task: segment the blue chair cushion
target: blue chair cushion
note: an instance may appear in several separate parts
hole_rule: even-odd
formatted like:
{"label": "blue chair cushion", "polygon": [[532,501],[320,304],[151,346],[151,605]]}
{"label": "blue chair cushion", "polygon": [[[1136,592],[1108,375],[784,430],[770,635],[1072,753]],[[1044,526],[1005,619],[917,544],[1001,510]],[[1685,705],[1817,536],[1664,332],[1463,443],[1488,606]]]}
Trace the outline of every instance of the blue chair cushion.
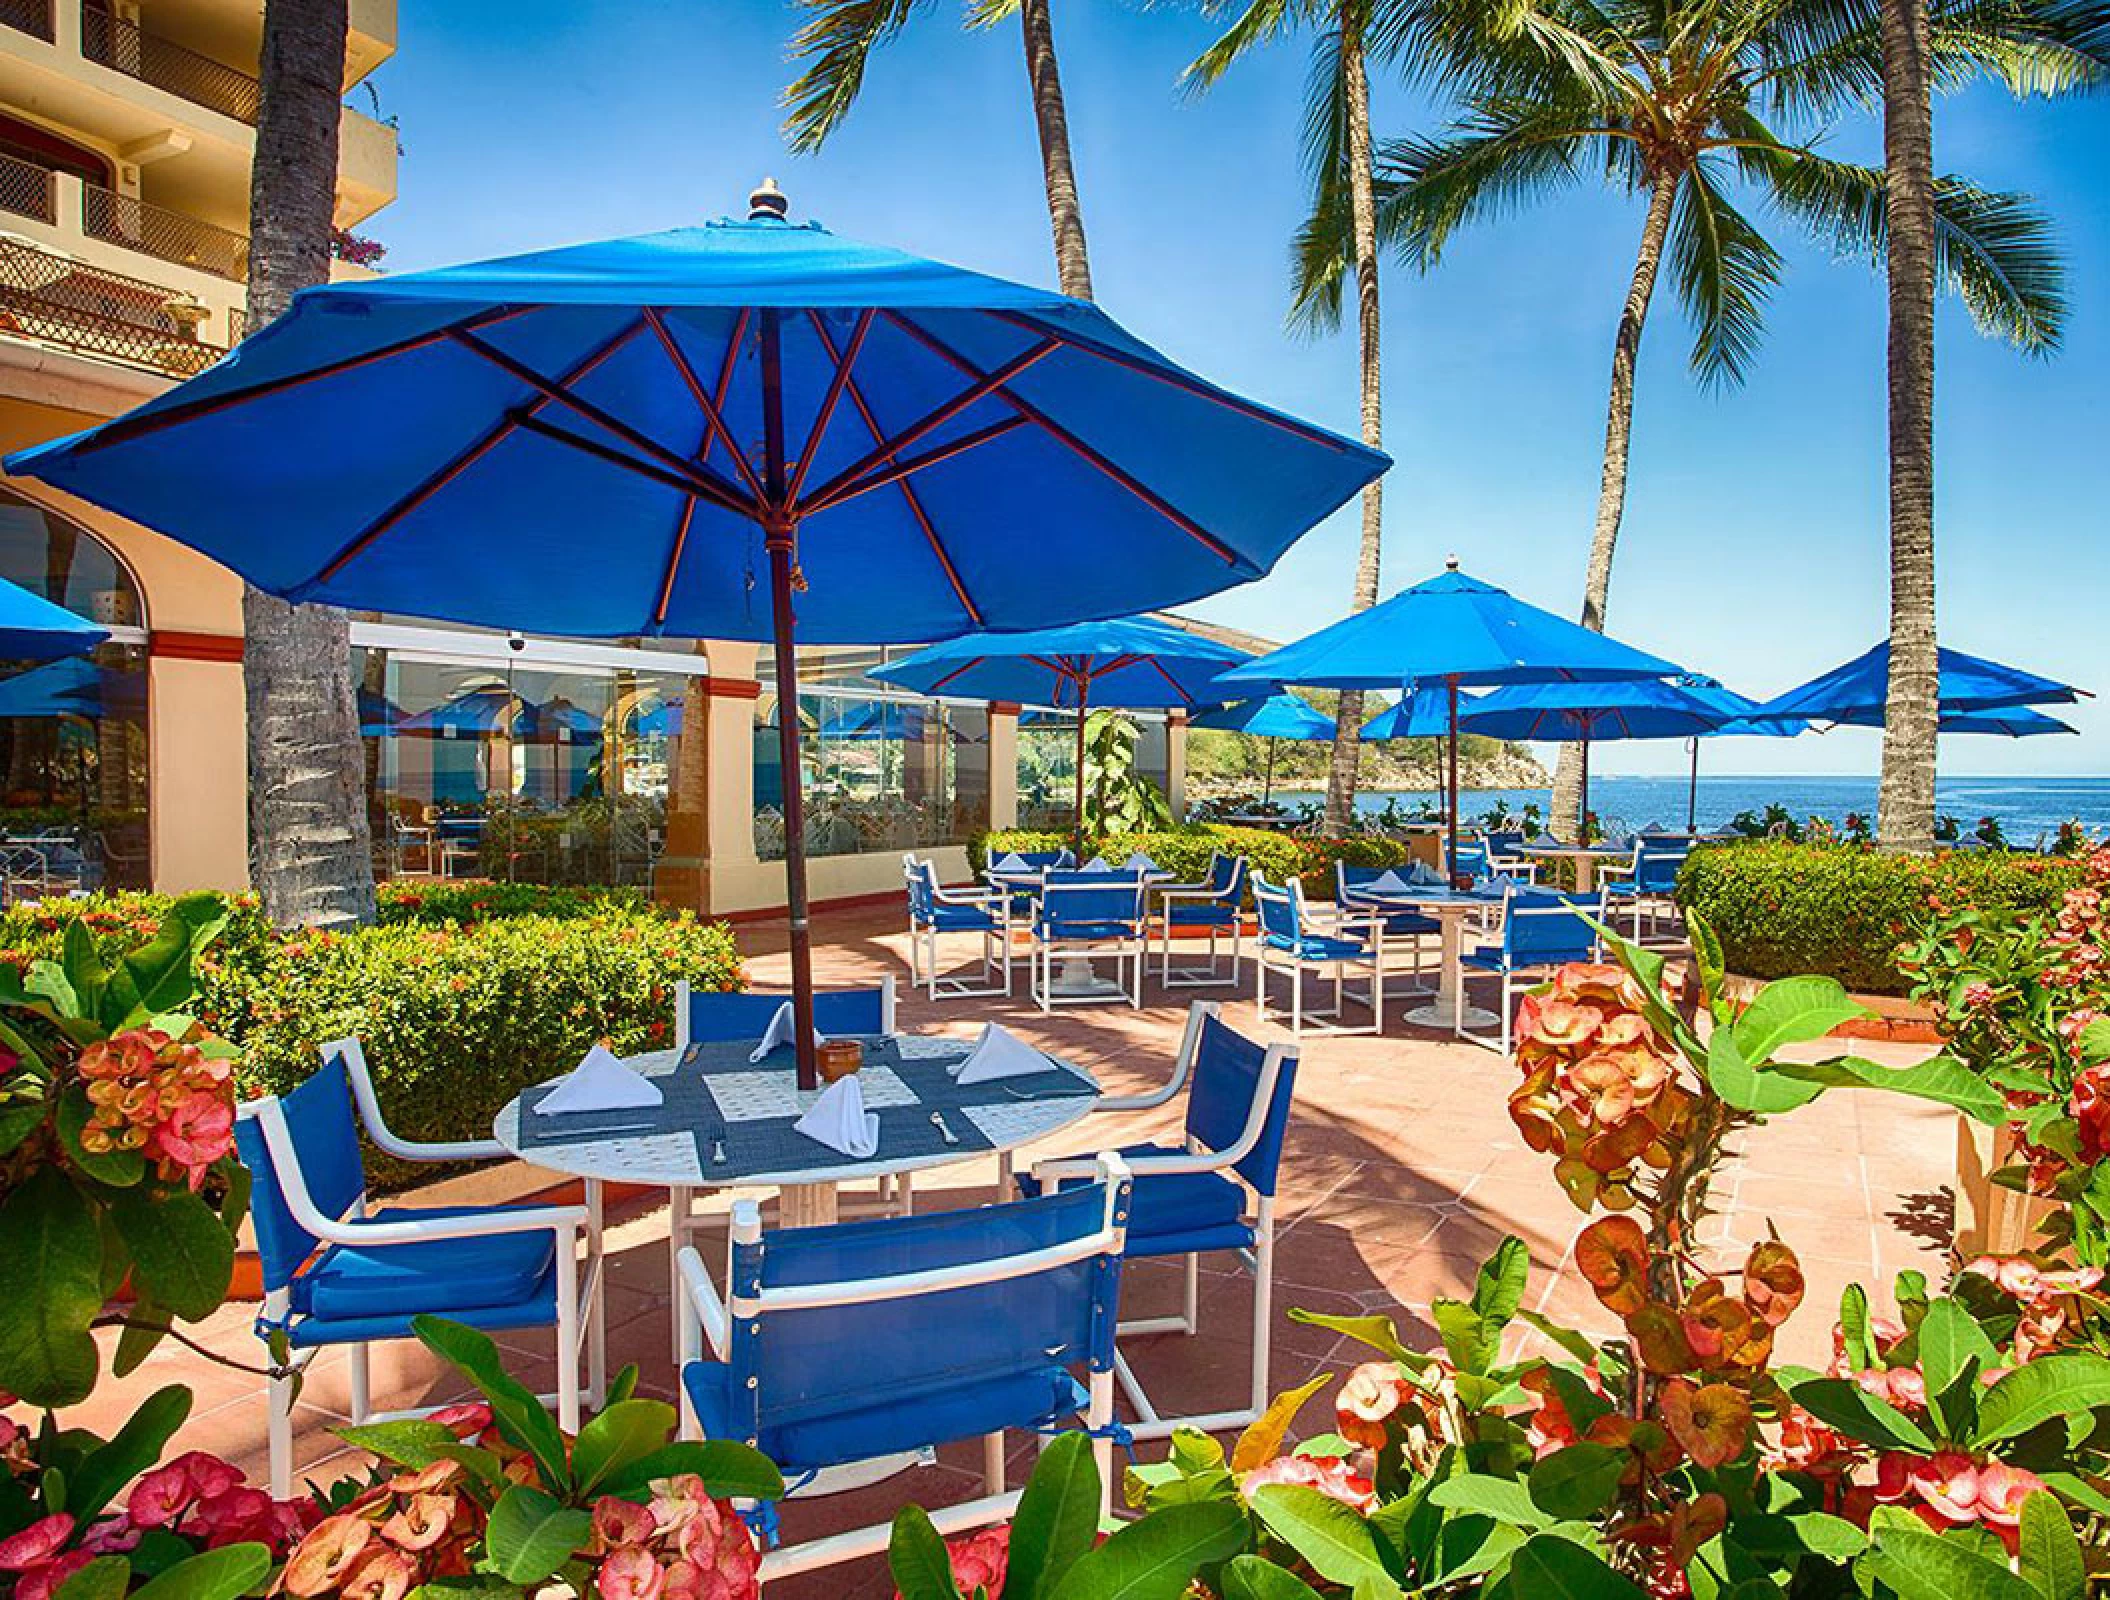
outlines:
{"label": "blue chair cushion", "polygon": [[1460,959],[1462,964],[1490,972],[1518,971],[1555,966],[1570,962],[1591,962],[1594,953],[1587,945],[1570,952],[1550,951],[1532,951],[1526,959],[1512,964],[1504,952],[1497,950],[1482,950],[1463,953]]}
{"label": "blue chair cushion", "polygon": [[[893,1389],[864,1407],[845,1407],[838,1401],[813,1414],[772,1416],[765,1394],[757,1447],[791,1477],[818,1469],[1015,1428],[1029,1430],[1051,1427],[1085,1410],[1089,1396],[1064,1367],[1051,1365],[1025,1372],[1008,1372],[920,1391]],[[706,1439],[743,1440],[742,1426],[734,1422],[730,1389],[733,1369],[726,1363],[699,1361],[686,1364],[681,1375]]]}
{"label": "blue chair cushion", "polygon": [[[1135,1179],[1123,1258],[1132,1259],[1215,1250],[1249,1248],[1255,1243],[1253,1227],[1245,1220],[1246,1189],[1218,1172],[1179,1174],[1139,1174]],[[1178,1148],[1142,1143],[1124,1148],[1120,1154],[1129,1159],[1184,1154]],[[1020,1193],[1030,1199],[1041,1193],[1041,1182],[1028,1173],[1015,1179]],[[1064,1188],[1091,1180],[1080,1178],[1063,1180]]]}
{"label": "blue chair cushion", "polygon": [[925,921],[940,931],[994,931],[998,924],[991,912],[981,907],[940,902],[933,906],[931,914]]}
{"label": "blue chair cushion", "polygon": [[[535,1299],[547,1280],[553,1281],[555,1238],[549,1229],[383,1246],[329,1245],[290,1286],[294,1310],[328,1320],[409,1316],[425,1312],[452,1314],[484,1308],[518,1306]],[[390,1208],[381,1209],[374,1221],[397,1221],[487,1215],[506,1208]]]}
{"label": "blue chair cushion", "polygon": [[1269,934],[1266,942],[1274,948],[1291,952],[1303,960],[1320,961],[1367,958],[1371,953],[1370,947],[1362,940],[1307,933],[1295,942],[1283,935]]}
{"label": "blue chair cushion", "polygon": [[1036,926],[1039,937],[1048,940],[1110,940],[1133,939],[1138,934],[1134,924],[1119,922],[1058,922],[1044,919]]}
{"label": "blue chair cushion", "polygon": [[1239,914],[1237,907],[1229,902],[1173,902],[1167,911],[1166,919],[1173,926],[1230,927],[1238,920]]}
{"label": "blue chair cushion", "polygon": [[[1414,912],[1397,912],[1384,916],[1382,923],[1383,931],[1389,935],[1441,935],[1441,924],[1436,919]],[[1380,908],[1362,900],[1351,899],[1347,904],[1353,910],[1379,910]]]}

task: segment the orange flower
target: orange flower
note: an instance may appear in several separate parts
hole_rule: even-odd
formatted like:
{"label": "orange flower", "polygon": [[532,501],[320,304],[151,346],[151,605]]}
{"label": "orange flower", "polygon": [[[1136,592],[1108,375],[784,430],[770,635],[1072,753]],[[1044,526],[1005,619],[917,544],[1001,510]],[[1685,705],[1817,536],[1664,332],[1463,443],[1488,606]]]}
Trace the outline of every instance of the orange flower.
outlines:
{"label": "orange flower", "polygon": [[373,1537],[373,1526],[361,1517],[342,1513],[327,1518],[310,1531],[293,1551],[279,1579],[279,1586],[288,1594],[307,1600],[336,1590]]}
{"label": "orange flower", "polygon": [[1779,1327],[1794,1312],[1804,1297],[1806,1286],[1797,1258],[1787,1245],[1777,1240],[1767,1240],[1754,1245],[1743,1268],[1743,1297],[1753,1314],[1771,1327]]}
{"label": "orange flower", "polygon": [[1659,1411],[1671,1434],[1697,1465],[1711,1470],[1736,1458],[1750,1441],[1753,1417],[1748,1396],[1729,1384],[1712,1383],[1697,1387],[1683,1379],[1674,1379],[1665,1385],[1659,1399]]}
{"label": "orange flower", "polygon": [[1602,1219],[1585,1228],[1576,1243],[1576,1264],[1603,1305],[1625,1318],[1642,1309],[1647,1301],[1648,1247],[1642,1228],[1630,1218],[1614,1216]]}

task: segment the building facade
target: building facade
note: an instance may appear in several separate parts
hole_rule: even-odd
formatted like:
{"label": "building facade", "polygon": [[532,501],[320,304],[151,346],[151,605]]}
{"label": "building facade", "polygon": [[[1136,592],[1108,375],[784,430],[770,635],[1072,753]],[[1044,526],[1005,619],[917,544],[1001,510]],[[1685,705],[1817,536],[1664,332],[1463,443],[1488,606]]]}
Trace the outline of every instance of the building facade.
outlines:
{"label": "building facade", "polygon": [[[355,617],[352,632],[377,868],[384,875],[632,884],[696,909],[733,914],[781,904],[782,778],[773,726],[778,695],[766,654],[745,643],[545,640],[382,617]],[[0,450],[90,427],[161,392],[219,358],[245,331],[248,208],[262,9],[256,0],[0,0]],[[111,640],[91,657],[36,667],[0,662],[0,872],[18,887],[241,888],[247,881],[241,580],[196,552],[43,486],[0,479],[0,575],[110,628]],[[925,701],[885,691],[862,676],[880,651],[803,650],[799,666],[814,897],[837,900],[898,889],[902,851],[934,853],[947,873],[965,872],[964,843],[986,827],[1068,821],[1075,722],[1044,709]],[[341,277],[365,276],[352,231],[396,195],[396,129],[348,105],[343,114],[337,199]],[[395,0],[351,0],[346,94],[394,52]],[[1142,767],[1179,798],[1178,719],[1143,718]]]}

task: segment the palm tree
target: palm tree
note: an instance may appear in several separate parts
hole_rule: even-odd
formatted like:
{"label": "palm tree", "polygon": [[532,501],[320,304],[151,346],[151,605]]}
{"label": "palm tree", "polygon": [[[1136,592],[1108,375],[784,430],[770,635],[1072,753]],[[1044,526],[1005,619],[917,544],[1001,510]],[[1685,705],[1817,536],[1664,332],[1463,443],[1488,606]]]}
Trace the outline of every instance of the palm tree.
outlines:
{"label": "palm tree", "polygon": [[[1381,344],[1379,310],[1379,244],[1369,97],[1369,50],[1383,23],[1370,0],[1252,0],[1221,37],[1187,69],[1186,80],[1199,89],[1213,85],[1236,61],[1297,25],[1317,30],[1305,112],[1305,163],[1313,185],[1312,214],[1340,230],[1356,286],[1361,438],[1371,448],[1382,449]],[[1341,693],[1327,784],[1324,827],[1332,835],[1349,832],[1354,820],[1364,696],[1358,691]],[[1382,478],[1362,491],[1360,540],[1351,594],[1351,611],[1367,610],[1377,600],[1382,542]],[[1338,276],[1326,294],[1297,297],[1291,319],[1315,330],[1331,329],[1341,316]]]}
{"label": "palm tree", "polygon": [[[860,91],[872,52],[895,37],[924,5],[926,0],[799,0],[810,16],[793,40],[792,58],[807,65],[785,92],[787,138],[795,152],[815,152],[846,117]],[[1085,235],[1072,159],[1049,0],[968,0],[967,25],[977,29],[993,26],[1015,13],[1020,21],[1030,93],[1036,120],[1060,291],[1086,301],[1093,297]]]}
{"label": "palm tree", "polygon": [[[345,615],[332,607],[289,604],[253,587],[245,587],[244,608],[251,877],[274,924],[326,926],[373,920],[375,896],[362,758]],[[252,178],[248,318],[258,327],[283,313],[297,290],[328,281],[348,0],[270,0],[265,9],[260,64],[262,91]]]}
{"label": "palm tree", "polygon": [[[1784,265],[1778,252],[1734,203],[1734,190],[1748,189],[1841,250],[1883,255],[1889,247],[1884,171],[1823,157],[1807,139],[1775,131],[1775,121],[1806,125],[1871,93],[1880,82],[1882,51],[1864,0],[1519,0],[1467,42],[1454,42],[1446,69],[1460,90],[1462,113],[1439,137],[1389,142],[1377,154],[1380,232],[1420,269],[1433,267],[1454,230],[1566,186],[1597,160],[1610,180],[1645,199],[1636,260],[1615,333],[1599,492],[1581,614],[1585,625],[1602,630],[1627,487],[1637,358],[1660,271],[1667,259],[1678,297],[1696,330],[1690,363],[1705,384],[1736,384],[1757,352],[1766,300]],[[1925,185],[1929,224],[1907,247],[1925,251],[1925,275],[1958,291],[1979,325],[2036,354],[2055,350],[2064,319],[2063,274],[2046,222],[2025,200],[1945,176]],[[1929,38],[1935,71],[1952,80],[1991,65],[2012,77],[2072,70],[2050,62],[2045,28],[2023,24],[2019,0],[1957,0]],[[1317,218],[1302,244],[1302,278],[1318,293],[1336,281],[1351,250],[1339,227]],[[1574,752],[1564,750],[1554,795],[1553,820],[1566,831],[1577,822]]]}

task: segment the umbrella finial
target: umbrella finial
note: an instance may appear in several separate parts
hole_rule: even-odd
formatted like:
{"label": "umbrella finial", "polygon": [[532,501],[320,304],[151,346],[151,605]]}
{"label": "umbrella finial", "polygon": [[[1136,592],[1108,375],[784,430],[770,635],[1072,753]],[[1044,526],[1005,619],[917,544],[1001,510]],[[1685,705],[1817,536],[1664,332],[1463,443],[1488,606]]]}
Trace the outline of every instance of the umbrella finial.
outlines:
{"label": "umbrella finial", "polygon": [[1446,571],[1455,572],[1459,570],[1459,559],[1454,553],[1447,556],[1446,561]]}
{"label": "umbrella finial", "polygon": [[769,176],[750,194],[748,220],[774,219],[785,220],[788,214],[788,200],[779,188],[773,176]]}

